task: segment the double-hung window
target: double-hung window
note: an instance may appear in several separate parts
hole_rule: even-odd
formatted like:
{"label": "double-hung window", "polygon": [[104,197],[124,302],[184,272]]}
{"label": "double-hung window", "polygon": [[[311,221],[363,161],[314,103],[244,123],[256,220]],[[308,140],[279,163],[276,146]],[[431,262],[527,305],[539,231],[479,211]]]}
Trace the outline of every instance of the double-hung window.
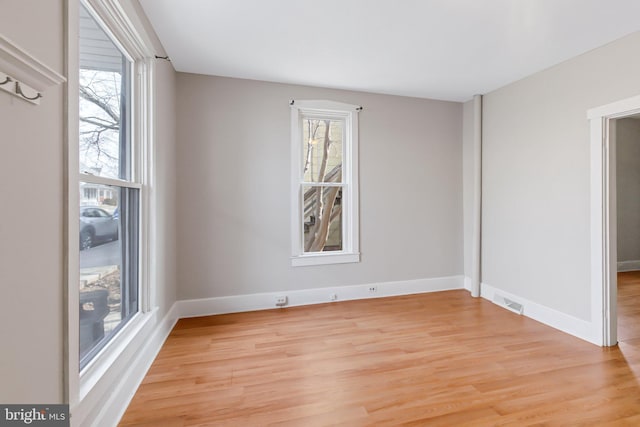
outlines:
{"label": "double-hung window", "polygon": [[77,148],[78,168],[78,234],[76,242],[79,256],[78,311],[78,368],[82,371],[91,364],[144,308],[144,285],[148,278],[144,273],[146,255],[147,199],[148,122],[147,118],[149,69],[146,61],[147,55],[133,37],[126,37],[127,31],[112,22],[108,25],[90,5],[102,5],[109,2],[96,1],[79,6],[79,98],[78,103],[79,135]]}
{"label": "double-hung window", "polygon": [[359,106],[329,101],[304,101],[296,100],[291,102],[292,142],[292,161],[291,176],[292,190],[292,265],[296,266],[359,262],[358,208],[358,118]]}

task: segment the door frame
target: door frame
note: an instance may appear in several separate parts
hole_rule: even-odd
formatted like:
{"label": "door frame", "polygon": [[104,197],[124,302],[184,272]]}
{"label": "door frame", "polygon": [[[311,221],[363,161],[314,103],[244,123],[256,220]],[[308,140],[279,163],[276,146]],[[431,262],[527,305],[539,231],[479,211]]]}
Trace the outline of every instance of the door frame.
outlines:
{"label": "door frame", "polygon": [[594,328],[595,341],[602,346],[613,346],[617,344],[617,240],[616,195],[615,120],[640,113],[640,95],[587,110],[590,124],[590,163],[591,259],[591,315]]}

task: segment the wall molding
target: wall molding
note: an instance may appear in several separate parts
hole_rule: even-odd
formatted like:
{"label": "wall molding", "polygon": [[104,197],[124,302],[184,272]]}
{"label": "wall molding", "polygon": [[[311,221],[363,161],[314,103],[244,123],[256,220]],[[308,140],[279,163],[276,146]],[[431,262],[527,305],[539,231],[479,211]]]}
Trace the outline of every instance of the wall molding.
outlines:
{"label": "wall molding", "polygon": [[621,261],[617,262],[617,271],[620,272],[632,271],[636,271],[640,270],[640,260],[630,260],[628,261]]}
{"label": "wall molding", "polygon": [[[273,292],[177,301],[179,318],[184,318],[279,308],[274,304],[277,296],[286,296],[288,300],[286,307],[298,306],[343,301],[406,295],[458,289],[464,289],[463,276],[449,276],[444,277],[356,285],[327,287],[298,290],[284,290],[277,292]],[[370,292],[369,287],[376,287],[376,292]],[[332,295],[337,296],[335,300],[330,299]]]}
{"label": "wall molding", "polygon": [[43,91],[49,87],[55,85],[65,82],[66,78],[55,71],[40,61],[5,37],[0,34],[0,70],[31,86],[36,90]]}
{"label": "wall molding", "polygon": [[513,301],[523,305],[523,315],[551,327],[591,343],[599,346],[602,344],[592,322],[583,320],[527,299],[496,288],[485,283],[481,284],[481,297],[493,302],[496,293]]}
{"label": "wall molding", "polygon": [[61,75],[46,65],[5,37],[0,34],[0,89],[19,98],[34,104],[38,104],[44,90],[52,86],[60,84],[66,81],[65,77]]}

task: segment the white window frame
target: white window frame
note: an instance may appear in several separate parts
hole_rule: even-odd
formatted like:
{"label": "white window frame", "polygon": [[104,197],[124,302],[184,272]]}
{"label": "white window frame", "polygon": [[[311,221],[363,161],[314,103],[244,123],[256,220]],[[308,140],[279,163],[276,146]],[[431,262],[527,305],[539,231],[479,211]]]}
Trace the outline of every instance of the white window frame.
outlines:
{"label": "white window frame", "polygon": [[[291,263],[293,267],[329,264],[350,263],[360,262],[359,241],[359,207],[358,184],[358,113],[362,109],[360,106],[325,100],[293,100],[291,104],[291,246],[292,250]],[[342,221],[342,251],[314,252],[304,252],[303,242],[304,238],[302,219],[303,201],[302,189],[303,185],[318,185],[318,183],[303,182],[303,166],[302,119],[309,116],[323,118],[331,118],[344,120],[343,163],[342,198],[343,202]]]}
{"label": "white window frame", "polygon": [[[143,335],[147,333],[156,313],[151,284],[153,279],[151,265],[154,243],[149,232],[154,218],[150,211],[154,161],[153,136],[153,85],[154,73],[153,50],[136,30],[118,0],[68,0],[67,67],[68,78],[66,102],[67,117],[66,134],[68,146],[67,153],[67,230],[66,245],[67,319],[65,338],[67,350],[66,375],[66,391],[73,419],[81,421],[108,391],[122,369],[129,362],[123,361],[134,347],[141,347]],[[138,270],[138,311],[81,371],[79,353],[79,303],[78,280],[80,271],[78,238],[79,232],[79,185],[80,181],[139,189],[140,206]],[[125,55],[133,62],[131,102],[131,152],[132,162],[131,177],[130,181],[99,177],[79,172],[79,99],[79,10],[81,2]]]}

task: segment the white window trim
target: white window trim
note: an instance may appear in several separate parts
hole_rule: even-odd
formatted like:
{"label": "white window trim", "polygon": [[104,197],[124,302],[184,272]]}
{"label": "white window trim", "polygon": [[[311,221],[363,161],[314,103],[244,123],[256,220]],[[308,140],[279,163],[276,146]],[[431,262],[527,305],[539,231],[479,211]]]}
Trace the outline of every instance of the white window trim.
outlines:
{"label": "white window trim", "polygon": [[[66,137],[68,142],[66,171],[67,181],[67,214],[66,252],[67,314],[65,341],[67,355],[65,369],[66,394],[72,414],[76,414],[75,420],[82,419],[86,413],[96,402],[96,397],[104,393],[119,376],[114,368],[123,352],[136,341],[141,344],[146,327],[155,315],[152,287],[153,273],[150,260],[154,256],[153,249],[155,243],[149,231],[155,218],[150,209],[152,201],[150,188],[153,182],[154,151],[153,146],[153,84],[154,72],[153,51],[137,31],[117,0],[80,0],[123,52],[134,62],[132,77],[134,81],[132,96],[132,160],[132,181],[104,178],[78,173],[79,114],[78,110],[79,76],[79,1],[71,0],[67,3],[67,82],[66,108],[67,114]],[[122,187],[136,188],[140,190],[139,259],[139,311],[80,372],[79,347],[79,297],[78,293],[79,259],[78,235],[79,231],[79,202],[78,189],[80,181],[116,185]]]}
{"label": "white window trim", "polygon": [[[291,102],[291,246],[292,250],[291,263],[293,267],[302,266],[347,263],[355,263],[360,261],[359,242],[358,146],[358,113],[362,109],[360,106],[325,100],[296,100]],[[302,195],[301,191],[302,176],[301,163],[303,154],[301,141],[302,131],[302,118],[307,115],[334,118],[341,118],[345,120],[345,139],[343,143],[343,198],[345,202],[343,206],[343,220],[342,225],[343,247],[342,251],[303,253],[302,210]]]}

